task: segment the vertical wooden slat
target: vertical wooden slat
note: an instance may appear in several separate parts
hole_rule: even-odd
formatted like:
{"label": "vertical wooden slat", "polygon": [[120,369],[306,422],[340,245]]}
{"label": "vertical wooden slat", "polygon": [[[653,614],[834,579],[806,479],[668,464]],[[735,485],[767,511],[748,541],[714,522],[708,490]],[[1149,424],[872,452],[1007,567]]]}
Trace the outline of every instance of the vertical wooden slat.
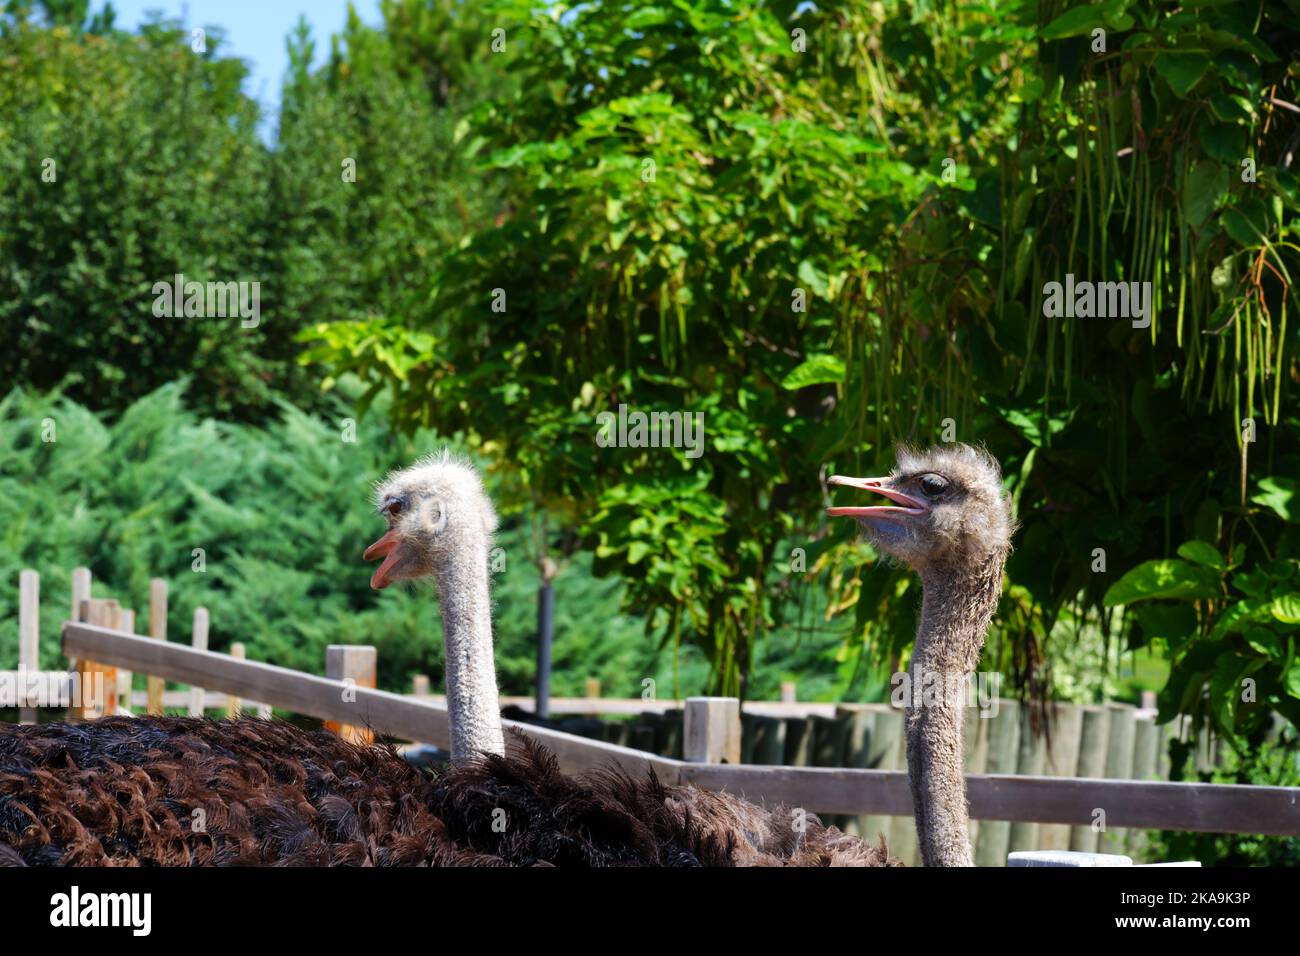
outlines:
{"label": "vertical wooden slat", "polygon": [[786,725],[784,720],[774,717],[757,715],[753,718],[754,740],[752,762],[759,765],[780,765],[784,762]]}
{"label": "vertical wooden slat", "polygon": [[797,686],[795,682],[791,681],[783,681],[780,685],[780,698],[782,702],[792,703],[797,701]]}
{"label": "vertical wooden slat", "polygon": [[[877,727],[882,730],[880,745],[891,747],[888,755],[881,763],[889,769],[907,770],[907,747],[905,727],[905,711],[892,708],[888,714],[880,714],[877,718]],[[890,852],[909,866],[918,866],[920,860],[918,839],[913,813],[882,818],[887,821],[887,842]],[[873,829],[868,832],[873,835],[877,830]]]}
{"label": "vertical wooden slat", "polygon": [[[74,621],[84,621],[81,616],[86,601],[90,600],[92,585],[92,578],[90,570],[84,567],[78,567],[73,569],[71,577],[71,604],[70,619]],[[70,670],[80,672],[78,660],[70,658],[69,663]],[[69,719],[72,718],[74,708],[69,709]]]}
{"label": "vertical wooden slat", "polygon": [[[851,715],[845,712],[839,712],[833,717],[813,717],[812,765],[820,767],[844,767],[845,757]],[[838,814],[823,814],[822,819],[826,825],[843,829],[849,817]],[[820,812],[820,808],[808,808],[816,812]]]}
{"label": "vertical wooden slat", "polygon": [[674,759],[682,760],[684,729],[684,712],[678,708],[663,712],[664,726],[664,738],[662,743],[661,754]]}
{"label": "vertical wooden slat", "polygon": [[[1073,777],[1077,764],[1081,738],[1082,712],[1078,704],[1053,704],[1053,725],[1044,772],[1050,776]],[[1071,826],[1063,824],[1040,824],[1038,849],[1069,851]]]}
{"label": "vertical wooden slat", "polygon": [[[997,716],[989,719],[987,751],[985,770],[987,774],[1012,774],[1016,772],[1023,709],[1018,701],[999,698]],[[978,841],[975,847],[975,862],[977,866],[1005,866],[1010,842],[1010,821],[982,820],[978,830]]]}
{"label": "vertical wooden slat", "polygon": [[430,678],[426,675],[418,674],[413,677],[413,682],[412,693],[418,697],[428,696],[430,692]]}
{"label": "vertical wooden slat", "polygon": [[[1081,711],[1081,730],[1079,754],[1075,777],[1103,777],[1105,773],[1107,745],[1109,735],[1110,715],[1108,710],[1101,706],[1082,706]],[[1098,852],[1098,832],[1094,830],[1091,821],[1087,824],[1072,827],[1070,850],[1082,852]]]}
{"label": "vertical wooden slat", "polygon": [[[164,641],[167,639],[168,587],[165,579],[155,578],[150,581],[149,635],[152,639]],[[147,675],[147,713],[152,716],[163,715],[163,699],[165,682],[162,677]]]}
{"label": "vertical wooden slat", "polygon": [[[1046,752],[1044,728],[1040,726],[1035,734],[1033,712],[1027,707],[1022,712],[1016,774],[1040,776],[1044,771]],[[1036,822],[1013,821],[1010,828],[1009,852],[1037,850],[1040,824]]]}
{"label": "vertical wooden slat", "polygon": [[[352,680],[357,687],[375,688],[376,684],[377,666],[377,652],[375,647],[359,645],[328,645],[326,651],[326,678],[339,681]],[[368,728],[339,724],[328,720],[324,727],[352,742],[369,744],[373,742],[373,734]]]}
{"label": "vertical wooden slat", "polygon": [[[874,769],[896,770],[903,769],[905,762],[905,746],[903,732],[903,711],[892,707],[886,707],[876,711],[868,755],[868,766]],[[904,833],[912,824],[911,817],[894,817],[878,814],[872,814],[861,817],[859,824],[864,839],[874,842],[884,835],[892,853],[894,840],[897,833]],[[913,827],[911,838],[913,846],[916,841]]]}
{"label": "vertical wooden slat", "polygon": [[740,715],[739,702],[737,698],[700,697],[687,699],[684,713],[683,760],[696,763],[739,763],[741,751]]}
{"label": "vertical wooden slat", "polygon": [[[104,676],[104,694],[102,700],[101,716],[114,716],[117,712],[118,683],[116,665],[111,665],[100,662],[96,665]],[[108,600],[103,613],[103,619],[106,626],[115,630],[122,630],[122,608],[117,600]]]}
{"label": "vertical wooden slat", "polygon": [[70,616],[72,620],[82,620],[79,616],[82,611],[82,602],[89,600],[91,596],[92,577],[89,568],[79,567],[73,570],[71,578],[71,611]]}
{"label": "vertical wooden slat", "polygon": [[[839,708],[838,712],[847,714],[849,722],[845,745],[844,765],[851,768],[864,769],[870,766],[870,754],[875,718],[874,711],[863,705],[851,705]],[[858,835],[871,842],[876,841],[877,835],[867,833],[862,824],[866,822],[866,816],[853,816],[846,819],[844,825],[845,832],[854,835]]]}
{"label": "vertical wooden slat", "polygon": [[[1160,733],[1149,711],[1147,716],[1140,716],[1135,720],[1133,765],[1131,775],[1135,781],[1154,781],[1160,738]],[[1130,832],[1129,849],[1136,862],[1140,862],[1146,853],[1148,844],[1145,830],[1134,829]]]}
{"label": "vertical wooden slat", "polygon": [[[1110,711],[1110,728],[1105,769],[1105,777],[1113,779],[1125,779],[1132,772],[1135,728],[1135,709],[1129,704],[1113,703],[1106,705]],[[1107,826],[1100,839],[1100,853],[1123,854],[1127,840],[1128,829]]]}
{"label": "vertical wooden slat", "polygon": [[[964,711],[963,734],[963,769],[965,774],[984,774],[987,758],[989,725],[994,716],[981,716],[984,712],[979,706],[968,706]],[[972,849],[977,845],[980,820],[970,819],[968,825],[968,832]]]}
{"label": "vertical wooden slat", "polygon": [[786,726],[786,735],[784,764],[788,766],[809,766],[811,762],[812,743],[814,735],[814,729],[811,714],[810,716],[785,718]]}
{"label": "vertical wooden slat", "polygon": [[[19,659],[20,681],[25,688],[29,676],[39,672],[39,574],[33,570],[21,570],[19,585]],[[34,724],[38,719],[38,713],[35,707],[22,707],[19,712],[19,723]]]}
{"label": "vertical wooden slat", "polygon": [[[209,613],[206,608],[200,606],[195,609],[193,618],[192,637],[192,647],[197,650],[207,651],[209,639]],[[204,715],[205,709],[205,689],[201,687],[190,686],[188,713],[190,717],[200,717]]]}
{"label": "vertical wooden slat", "polygon": [[[117,693],[122,702],[119,705],[119,713],[127,715],[133,714],[133,673],[129,670],[117,668]],[[136,612],[132,609],[123,608],[120,612],[120,629],[125,632],[135,634]]]}
{"label": "vertical wooden slat", "polygon": [[589,677],[585,679],[585,696],[590,699],[596,699],[601,697],[601,684],[600,679]]}
{"label": "vertical wooden slat", "polygon": [[[237,696],[232,694],[228,694],[227,699],[227,707],[226,714],[227,718],[235,718],[240,715],[242,707],[242,700]],[[230,650],[230,655],[237,659],[245,659],[246,655],[246,650],[245,645],[241,642],[232,642]]]}

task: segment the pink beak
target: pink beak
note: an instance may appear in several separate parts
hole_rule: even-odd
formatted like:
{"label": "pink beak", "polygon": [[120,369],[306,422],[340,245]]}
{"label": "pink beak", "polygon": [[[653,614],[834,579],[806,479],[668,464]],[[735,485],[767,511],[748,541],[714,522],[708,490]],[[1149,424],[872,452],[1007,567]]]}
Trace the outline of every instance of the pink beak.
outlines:
{"label": "pink beak", "polygon": [[395,529],[391,529],[379,539],[367,548],[363,555],[363,560],[367,561],[384,558],[382,564],[375,570],[370,583],[373,589],[382,589],[388,586],[391,582],[390,576],[398,560],[398,549],[402,542],[401,536]]}
{"label": "pink beak", "polygon": [[899,519],[905,516],[917,516],[926,514],[928,509],[925,503],[904,493],[885,486],[884,482],[888,481],[888,477],[858,478],[835,475],[828,478],[828,484],[843,485],[873,492],[879,494],[902,506],[841,506],[827,508],[827,515],[838,517]]}

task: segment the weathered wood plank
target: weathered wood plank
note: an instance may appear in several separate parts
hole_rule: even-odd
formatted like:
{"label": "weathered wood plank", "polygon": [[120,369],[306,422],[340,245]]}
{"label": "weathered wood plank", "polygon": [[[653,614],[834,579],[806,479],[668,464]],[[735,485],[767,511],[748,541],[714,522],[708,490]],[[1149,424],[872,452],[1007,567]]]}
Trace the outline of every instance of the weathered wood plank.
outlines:
{"label": "weathered wood plank", "polygon": [[[646,712],[664,713],[683,708],[685,702],[675,699],[551,697],[549,707],[550,715],[589,715],[596,716],[639,715]],[[833,717],[839,705],[832,703],[761,701],[746,700],[743,704],[743,712],[755,715],[779,717]],[[512,705],[535,712],[535,698],[531,696],[501,696],[502,707]],[[445,695],[429,693],[428,684],[417,675],[413,693],[433,701],[445,703]]]}
{"label": "weathered wood plank", "polygon": [[[226,655],[80,623],[66,622],[62,630],[65,654],[99,659],[182,683],[195,684],[247,698],[271,702],[285,710],[366,728],[398,738],[435,744],[446,749],[450,745],[446,706],[371,688],[355,688],[355,700],[344,701],[343,682],[254,661],[239,660]],[[504,721],[506,728],[533,737],[547,746],[556,756],[562,768],[570,771],[618,764],[631,773],[655,769],[664,780],[675,781],[677,761],[544,728]]]}
{"label": "weathered wood plank", "polygon": [[[1105,808],[1111,826],[1300,836],[1300,788],[1002,775],[972,775],[966,779],[971,813],[976,818],[1088,825],[1095,807]],[[407,696],[357,687],[355,702],[344,702],[340,682],[291,670],[122,633],[88,624],[69,622],[63,628],[65,652],[231,693],[271,701],[288,710],[366,727],[398,738],[448,745],[446,708]],[[663,758],[552,730],[506,721],[509,732],[529,735],[553,751],[566,771],[619,763],[632,774],[652,769],[666,782],[687,782],[712,789],[724,789],[761,801],[831,813],[911,815],[911,798],[905,772],[824,768],[762,767],[728,764],[693,764]]]}

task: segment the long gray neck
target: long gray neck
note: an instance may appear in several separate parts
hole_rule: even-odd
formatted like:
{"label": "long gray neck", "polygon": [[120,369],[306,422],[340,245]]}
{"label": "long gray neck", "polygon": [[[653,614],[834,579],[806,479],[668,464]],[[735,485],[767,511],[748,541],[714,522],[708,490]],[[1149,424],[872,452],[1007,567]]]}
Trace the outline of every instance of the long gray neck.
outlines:
{"label": "long gray neck", "polygon": [[978,663],[985,636],[1000,593],[1005,552],[999,552],[977,567],[928,567],[921,575],[923,590],[922,613],[909,670],[911,693],[905,709],[908,767],[920,851],[925,866],[973,866],[963,766],[963,723],[968,679]]}
{"label": "long gray neck", "polygon": [[451,761],[454,766],[463,766],[482,753],[501,754],[505,751],[494,663],[488,578],[488,558],[486,542],[468,545],[436,575],[443,623],[446,669],[446,685],[451,743]]}

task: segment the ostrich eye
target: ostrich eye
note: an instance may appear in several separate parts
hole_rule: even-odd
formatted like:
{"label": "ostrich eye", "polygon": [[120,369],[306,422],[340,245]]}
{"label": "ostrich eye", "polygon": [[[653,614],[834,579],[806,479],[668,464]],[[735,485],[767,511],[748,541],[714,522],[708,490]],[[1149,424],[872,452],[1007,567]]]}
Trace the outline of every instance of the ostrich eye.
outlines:
{"label": "ostrich eye", "polygon": [[947,479],[937,474],[926,474],[920,478],[920,486],[923,492],[928,496],[932,498],[936,498],[942,496],[949,487],[949,483]]}
{"label": "ostrich eye", "polygon": [[391,517],[396,517],[401,514],[403,507],[403,501],[399,498],[390,498],[385,503],[383,509],[384,513]]}

